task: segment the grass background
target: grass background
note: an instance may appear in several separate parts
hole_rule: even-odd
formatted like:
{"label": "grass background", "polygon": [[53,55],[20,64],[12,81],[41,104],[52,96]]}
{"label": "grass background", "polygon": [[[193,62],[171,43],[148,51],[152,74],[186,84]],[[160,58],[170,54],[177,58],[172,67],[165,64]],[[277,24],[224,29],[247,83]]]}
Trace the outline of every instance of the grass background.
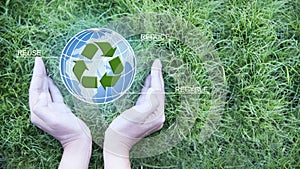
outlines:
{"label": "grass background", "polygon": [[[59,56],[66,42],[74,35],[81,30],[92,27],[98,27],[127,13],[154,12],[171,14],[183,18],[197,26],[212,42],[224,67],[228,92],[226,100],[226,105],[221,122],[217,130],[209,140],[202,144],[197,141],[197,135],[201,130],[200,122],[195,124],[187,138],[170,151],[155,157],[131,160],[133,168],[185,168],[189,169],[198,168],[300,168],[300,130],[300,108],[299,104],[300,90],[300,0],[294,0],[270,1],[272,0],[258,1],[227,0],[221,1],[194,1],[164,0],[157,2],[149,0],[139,1],[127,0],[105,1],[81,1],[77,0],[37,1],[8,0],[0,2],[0,54],[1,58],[0,81],[0,127],[0,168],[57,168],[63,150],[58,141],[40,130],[30,123],[28,103],[28,89],[32,71],[34,59],[17,58],[17,51],[21,49],[33,50],[38,49],[43,51],[43,56]],[[93,143],[93,150],[89,168],[103,168],[102,148]],[[45,59],[49,72],[49,65],[53,64],[53,59]],[[56,82],[60,82],[60,77],[50,74]]]}

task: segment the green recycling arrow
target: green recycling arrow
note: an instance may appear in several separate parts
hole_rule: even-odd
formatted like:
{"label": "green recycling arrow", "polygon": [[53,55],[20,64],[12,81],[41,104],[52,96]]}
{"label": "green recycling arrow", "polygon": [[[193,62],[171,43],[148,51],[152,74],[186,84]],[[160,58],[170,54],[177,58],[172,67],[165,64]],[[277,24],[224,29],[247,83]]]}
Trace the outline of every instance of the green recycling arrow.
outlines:
{"label": "green recycling arrow", "polygon": [[74,68],[73,66],[73,71],[75,75],[78,80],[79,81],[80,81],[84,71],[87,70],[88,70],[88,69],[84,61],[82,60],[73,61],[75,62]]}
{"label": "green recycling arrow", "polygon": [[103,55],[106,57],[112,57],[114,54],[116,50],[116,48],[113,48],[110,43],[106,42],[96,42],[96,43],[102,51]]}
{"label": "green recycling arrow", "polygon": [[109,61],[109,63],[111,67],[114,74],[120,74],[123,70],[124,68],[121,61],[119,57],[117,57]]}
{"label": "green recycling arrow", "polygon": [[106,88],[107,87],[111,87],[115,85],[120,77],[120,75],[112,76],[108,76],[106,72],[104,75],[100,80],[100,82],[104,88],[105,90]]}
{"label": "green recycling arrow", "polygon": [[[91,60],[92,60],[99,48],[102,52],[104,57],[113,57],[114,54],[116,50],[116,46],[114,49],[109,42],[95,42],[95,45],[94,43],[90,43],[86,45],[81,54],[83,56]],[[111,87],[115,85],[119,79],[124,69],[124,67],[118,55],[117,57],[116,57],[109,61],[109,63],[114,74],[117,74],[114,76],[109,76],[106,72],[100,80],[100,84],[101,83],[104,89],[106,89],[106,87]],[[88,69],[84,61],[85,60],[76,60],[74,65],[73,70],[74,73],[79,82],[81,82],[82,86],[86,88],[97,88],[98,86],[97,81],[98,83],[97,77],[95,76],[82,76],[85,70],[89,70]]]}
{"label": "green recycling arrow", "polygon": [[82,79],[82,85],[86,88],[97,88],[98,86],[97,81],[97,77],[93,76],[83,76]]}
{"label": "green recycling arrow", "polygon": [[96,53],[98,49],[97,46],[91,43],[87,44],[81,54],[82,55],[91,60],[94,56]]}

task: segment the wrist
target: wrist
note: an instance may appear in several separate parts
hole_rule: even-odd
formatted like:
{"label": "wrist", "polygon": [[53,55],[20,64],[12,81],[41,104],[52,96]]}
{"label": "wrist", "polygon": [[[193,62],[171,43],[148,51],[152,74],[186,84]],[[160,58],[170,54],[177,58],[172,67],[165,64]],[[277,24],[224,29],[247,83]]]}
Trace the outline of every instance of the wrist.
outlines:
{"label": "wrist", "polygon": [[120,169],[118,168],[127,169],[131,169],[130,164],[129,153],[132,146],[136,140],[131,138],[126,137],[110,128],[108,128],[105,133],[105,136],[103,148],[104,168],[107,169]]}
{"label": "wrist", "polygon": [[117,155],[110,152],[104,150],[103,153],[104,165],[104,169],[118,169],[122,168],[125,169],[129,169],[131,168],[130,164],[129,153],[128,151],[128,157],[121,157]]}
{"label": "wrist", "polygon": [[108,153],[121,158],[129,158],[129,154],[131,147],[141,139],[137,138],[131,138],[127,136],[125,136],[120,133],[109,127],[107,129],[105,133],[105,137],[103,147],[103,151],[108,152]]}
{"label": "wrist", "polygon": [[79,124],[82,130],[79,132],[75,134],[68,137],[68,136],[64,139],[58,139],[61,143],[64,148],[68,146],[69,145],[78,145],[82,144],[87,145],[91,145],[92,143],[92,138],[91,133],[88,127],[79,119],[78,120]]}
{"label": "wrist", "polygon": [[74,147],[83,147],[91,149],[92,143],[92,139],[87,137],[82,137],[78,138],[68,142],[63,143],[65,144],[62,143],[64,149],[66,149]]}
{"label": "wrist", "polygon": [[77,169],[87,169],[91,155],[92,149],[92,143],[91,139],[87,138],[79,138],[81,139],[72,140],[74,141],[70,142],[64,146],[63,154],[59,167],[59,169],[70,169],[68,168]]}

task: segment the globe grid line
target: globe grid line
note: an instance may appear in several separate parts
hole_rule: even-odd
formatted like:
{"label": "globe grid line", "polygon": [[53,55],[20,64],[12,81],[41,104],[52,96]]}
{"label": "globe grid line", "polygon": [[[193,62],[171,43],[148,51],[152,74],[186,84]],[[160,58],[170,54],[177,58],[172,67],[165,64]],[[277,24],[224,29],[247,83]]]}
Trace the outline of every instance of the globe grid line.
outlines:
{"label": "globe grid line", "polygon": [[[93,33],[94,32],[89,32],[85,30],[86,31],[82,31],[82,34],[80,33],[77,34],[79,35],[75,35],[75,36],[74,40],[75,39],[70,45],[66,52],[66,56],[68,56],[67,54],[69,51],[72,45],[74,44],[75,40],[77,40],[77,42],[73,49],[78,49],[77,48],[80,41],[81,42],[86,43],[86,42],[80,39],[78,39],[78,36],[81,34],[82,36],[83,34],[82,39],[83,39]],[[81,95],[77,92],[79,91],[75,91],[68,85],[72,91],[78,95]],[[70,59],[73,55],[75,50],[73,50],[70,56],[69,55]],[[71,64],[68,62],[66,62],[66,64]],[[72,79],[69,80],[72,81]],[[72,84],[73,86],[73,83]]]}
{"label": "globe grid line", "polygon": [[[132,84],[135,76],[136,62],[134,57],[134,53],[126,39],[116,32],[110,30],[105,28],[101,29],[96,28],[96,31],[90,29],[84,30],[78,33],[71,38],[68,43],[63,50],[61,57],[61,62],[60,67],[64,66],[66,69],[61,71],[61,77],[65,85],[69,91],[71,93],[78,99],[85,102],[98,104],[104,103],[108,103],[117,99],[124,95],[129,88]],[[72,61],[77,59],[82,60],[86,62],[89,61],[102,60],[103,50],[101,54],[96,54],[97,56],[90,60],[82,56],[81,53],[85,46],[89,43],[94,43],[98,41],[101,42],[106,42],[110,43],[112,47],[117,47],[117,52],[114,53],[113,58],[120,57],[121,59],[121,63],[126,66],[125,71],[130,70],[126,72],[122,72],[120,78],[122,78],[122,81],[118,81],[118,86],[121,90],[113,86],[109,87],[107,91],[107,87],[103,87],[98,80],[97,80],[98,88],[90,88],[88,89],[82,86],[80,82],[76,81],[73,74],[66,72],[72,72],[74,65]],[[107,64],[109,60],[104,60],[102,66],[104,67],[99,68],[97,64],[90,63],[96,73],[97,79],[107,73],[111,74],[113,69],[109,69],[108,64]],[[129,61],[124,62],[127,58],[129,58]],[[100,73],[104,70],[106,73]],[[97,45],[98,51],[100,52]]]}
{"label": "globe grid line", "polygon": [[[69,51],[71,47],[74,43],[76,39],[76,38],[73,38],[69,40],[72,41],[66,50],[64,48],[63,53],[63,55],[67,56],[65,57],[70,57],[72,56],[74,51],[73,50],[70,56],[67,54]],[[83,32],[80,32],[76,35],[74,36],[76,37],[81,34],[84,35],[85,38],[89,33],[85,31],[81,31]],[[79,95],[77,91],[75,91],[70,87],[69,83],[64,83],[67,85],[67,89],[69,89],[73,92]],[[74,45],[74,48],[78,46],[78,44],[80,41],[85,42],[81,40],[77,38],[77,39],[78,41],[76,45],[75,47]],[[67,69],[67,64],[69,64],[69,62],[67,62],[66,58],[61,58],[66,60],[66,67]],[[68,78],[71,82],[73,80],[69,78]],[[64,53],[65,52],[67,53]],[[72,84],[73,86],[73,83]]]}

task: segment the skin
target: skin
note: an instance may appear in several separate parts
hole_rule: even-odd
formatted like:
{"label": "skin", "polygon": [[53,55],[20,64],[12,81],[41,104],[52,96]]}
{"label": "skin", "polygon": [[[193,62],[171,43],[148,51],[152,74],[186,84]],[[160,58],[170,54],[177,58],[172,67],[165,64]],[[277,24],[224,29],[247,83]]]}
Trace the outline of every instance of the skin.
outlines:
{"label": "skin", "polygon": [[31,112],[30,116],[32,123],[41,129],[54,137],[59,140],[62,145],[64,149],[62,157],[59,168],[70,168],[79,169],[88,168],[91,152],[92,141],[90,131],[83,121],[77,118],[63,101],[63,97],[58,89],[51,79],[47,76],[44,64],[41,58],[36,58],[36,59],[29,91],[29,104]]}
{"label": "skin", "polygon": [[[130,167],[129,153],[131,147],[143,138],[152,133],[161,129],[165,120],[164,107],[165,103],[164,86],[161,70],[162,66],[159,60],[157,58],[153,63],[151,70],[151,74],[146,78],[145,84],[143,88],[135,106],[129,109],[124,112],[113,121],[108,128],[106,132],[104,144],[104,155],[105,169],[115,169],[124,168],[129,169]],[[118,148],[114,148],[117,144]],[[111,149],[109,144],[112,144]],[[110,134],[111,131],[114,134]]]}
{"label": "skin", "polygon": [[[92,147],[92,139],[90,131],[84,122],[75,116],[64,102],[61,94],[59,90],[52,80],[47,75],[44,63],[39,56],[36,59],[29,91],[29,98],[30,116],[32,123],[42,130],[59,140],[62,145],[64,150],[59,167],[61,169],[84,169],[88,168]],[[161,129],[165,120],[164,107],[164,85],[161,70],[162,66],[160,61],[157,58],[153,63],[151,73],[147,78],[136,105],[122,113],[111,123],[106,132],[103,151],[104,155],[104,162],[105,169],[109,169],[130,168],[129,153],[131,147],[143,138],[152,133]],[[109,149],[116,145],[120,146],[116,149]],[[111,147],[110,143],[115,143]]]}

